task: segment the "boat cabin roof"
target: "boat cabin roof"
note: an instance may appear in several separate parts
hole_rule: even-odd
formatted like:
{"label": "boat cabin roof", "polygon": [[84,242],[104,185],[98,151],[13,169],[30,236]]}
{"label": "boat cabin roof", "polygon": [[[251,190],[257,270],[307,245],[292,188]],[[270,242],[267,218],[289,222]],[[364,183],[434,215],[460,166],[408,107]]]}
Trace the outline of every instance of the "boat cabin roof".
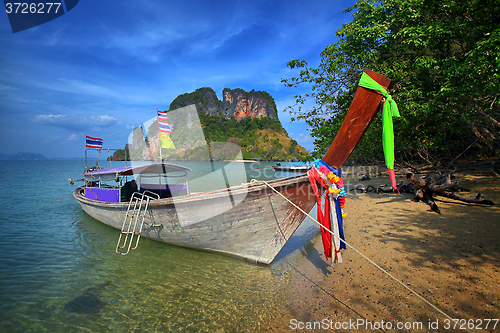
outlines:
{"label": "boat cabin roof", "polygon": [[163,163],[156,163],[139,166],[129,166],[112,168],[102,169],[84,173],[84,176],[102,176],[109,175],[128,176],[140,174],[142,175],[147,174],[165,174],[177,172],[184,172],[191,171],[191,169],[183,166],[173,164]]}

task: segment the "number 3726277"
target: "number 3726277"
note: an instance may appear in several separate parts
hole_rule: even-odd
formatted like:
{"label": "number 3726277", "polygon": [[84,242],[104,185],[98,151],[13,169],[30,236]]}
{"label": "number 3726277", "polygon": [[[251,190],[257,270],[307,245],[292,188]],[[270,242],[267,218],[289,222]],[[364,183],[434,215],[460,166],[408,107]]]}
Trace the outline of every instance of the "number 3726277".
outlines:
{"label": "number 3726277", "polygon": [[9,14],[14,13],[29,14],[29,13],[33,14],[58,13],[61,6],[61,2],[57,3],[6,3],[6,12]]}

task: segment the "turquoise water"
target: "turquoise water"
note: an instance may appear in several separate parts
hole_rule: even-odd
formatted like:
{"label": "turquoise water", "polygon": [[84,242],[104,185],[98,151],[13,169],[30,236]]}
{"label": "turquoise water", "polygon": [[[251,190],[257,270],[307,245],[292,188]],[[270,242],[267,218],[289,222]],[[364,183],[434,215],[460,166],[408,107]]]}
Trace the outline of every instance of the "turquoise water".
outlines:
{"label": "turquoise water", "polygon": [[[188,332],[247,332],[287,329],[289,315],[285,295],[286,283],[283,272],[283,262],[295,254],[318,233],[315,227],[301,226],[271,266],[260,266],[222,255],[175,247],[141,238],[139,248],[125,257],[114,253],[119,231],[104,225],[85,214],[72,196],[68,196],[74,187],[69,184],[68,178],[79,179],[84,166],[84,161],[0,161],[0,172],[4,177],[0,185],[1,232],[0,247],[0,332],[70,332],[77,331],[146,332],[165,331]],[[248,180],[290,176],[262,168],[273,163],[244,163]],[[190,178],[194,189],[216,185],[201,182],[200,176],[212,170],[212,164],[207,162],[185,165],[194,169]]]}

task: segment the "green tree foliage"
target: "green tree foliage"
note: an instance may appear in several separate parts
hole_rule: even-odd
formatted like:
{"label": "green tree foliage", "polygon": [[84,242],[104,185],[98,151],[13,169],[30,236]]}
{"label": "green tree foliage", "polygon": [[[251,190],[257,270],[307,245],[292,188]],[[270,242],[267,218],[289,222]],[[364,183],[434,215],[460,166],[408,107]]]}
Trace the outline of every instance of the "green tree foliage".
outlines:
{"label": "green tree foliage", "polygon": [[[176,149],[162,149],[162,157],[166,160],[206,160],[210,154],[204,142],[209,143],[212,157],[225,160],[235,159],[236,153],[227,147],[231,147],[220,143],[230,142],[239,146],[244,159],[260,158],[266,160],[306,160],[310,158],[309,153],[294,140],[290,139],[286,131],[282,126],[279,120],[268,117],[256,118],[245,118],[238,121],[234,118],[226,119],[216,115],[209,115],[202,111],[197,113],[201,124],[200,131],[190,129],[182,125],[174,126],[173,131],[170,137],[175,144]],[[131,147],[138,147],[130,151],[126,145],[128,157],[134,160],[143,160],[143,150],[150,147],[153,158],[159,158],[159,145],[151,142],[147,144],[142,135],[142,129],[139,127],[134,130],[134,143]],[[170,113],[169,118],[170,124],[188,124],[185,113]],[[148,128],[147,137],[152,141],[158,140],[158,123],[156,119]],[[115,154],[114,158],[119,159],[126,153],[120,149]],[[202,140],[204,145],[199,146]]]}
{"label": "green tree foliage", "polygon": [[128,161],[129,159],[130,161],[130,156],[129,149],[126,144],[125,149],[116,149],[118,150],[114,151],[113,156],[107,158],[107,160],[124,161],[126,157]]}
{"label": "green tree foliage", "polygon": [[[353,19],[336,32],[340,42],[326,47],[321,54],[321,62],[317,68],[310,68],[304,60],[289,61],[288,66],[299,71],[298,76],[282,80],[287,86],[312,85],[312,92],[296,96],[296,105],[289,107],[289,111],[297,118],[305,119],[309,126],[316,145],[315,156],[320,157],[332,141],[341,124],[350,105],[363,69],[369,68],[392,79],[394,84],[391,94],[398,104],[402,117],[394,120],[398,158],[419,156],[426,159],[451,159],[467,150],[466,155],[473,157],[498,155],[500,143],[500,2],[496,0],[391,0],[380,1],[360,0],[345,12],[353,12]],[[379,117],[373,123],[356,150],[358,156],[381,157],[381,122]],[[313,99],[316,106],[307,110],[302,109],[307,99]]]}

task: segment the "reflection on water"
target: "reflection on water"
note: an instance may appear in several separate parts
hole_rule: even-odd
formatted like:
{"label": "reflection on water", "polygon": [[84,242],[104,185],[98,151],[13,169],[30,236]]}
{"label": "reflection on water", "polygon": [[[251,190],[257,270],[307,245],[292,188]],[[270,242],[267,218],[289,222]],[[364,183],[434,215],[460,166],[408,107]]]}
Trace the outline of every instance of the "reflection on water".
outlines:
{"label": "reflection on water", "polygon": [[[0,224],[3,234],[0,240],[0,331],[10,332],[25,331],[41,332],[96,331],[174,331],[189,332],[286,330],[289,316],[284,295],[288,275],[282,273],[286,268],[279,260],[295,255],[317,232],[317,228],[306,223],[299,228],[271,267],[255,265],[223,255],[175,247],[141,238],[139,248],[127,256],[118,256],[114,252],[119,232],[100,223],[82,212],[76,200],[72,196],[57,202],[73,190],[66,179],[80,177],[84,162],[78,161],[0,161],[0,169],[5,178],[0,188],[0,199],[3,215]],[[263,169],[252,169],[267,165],[245,163],[248,178],[267,179]],[[213,168],[208,161],[200,170],[195,170],[193,177]]]}

